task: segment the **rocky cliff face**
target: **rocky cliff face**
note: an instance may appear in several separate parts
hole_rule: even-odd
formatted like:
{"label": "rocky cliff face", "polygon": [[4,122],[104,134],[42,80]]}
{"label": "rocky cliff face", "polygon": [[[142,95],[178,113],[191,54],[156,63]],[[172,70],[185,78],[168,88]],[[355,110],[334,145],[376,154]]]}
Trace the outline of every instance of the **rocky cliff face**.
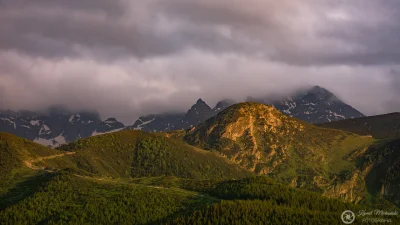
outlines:
{"label": "rocky cliff face", "polygon": [[365,173],[365,181],[368,191],[371,195],[379,195],[393,202],[398,205],[400,204],[400,191],[399,193],[400,185],[400,139],[395,139],[393,140],[383,140],[370,147],[360,159],[360,169]]}
{"label": "rocky cliff face", "polygon": [[[236,162],[250,170],[259,174],[266,174],[274,171],[275,167],[279,165],[288,158],[288,143],[292,142],[293,133],[300,132],[304,129],[304,125],[284,116],[272,107],[260,104],[243,103],[230,108],[226,111],[191,130],[186,137],[186,140],[193,144],[200,145],[206,148],[212,148],[219,149],[221,154]],[[268,133],[269,137],[262,137],[262,133]],[[263,165],[267,160],[270,165]]]}

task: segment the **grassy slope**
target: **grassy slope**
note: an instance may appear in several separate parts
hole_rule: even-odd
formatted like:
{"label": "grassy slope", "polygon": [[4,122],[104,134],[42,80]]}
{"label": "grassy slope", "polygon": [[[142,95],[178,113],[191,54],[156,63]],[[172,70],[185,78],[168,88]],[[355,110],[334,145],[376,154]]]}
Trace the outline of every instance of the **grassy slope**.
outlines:
{"label": "grassy slope", "polygon": [[178,140],[166,138],[161,135],[147,133],[139,131],[123,131],[116,133],[103,135],[81,140],[59,148],[60,150],[77,152],[73,155],[62,157],[44,161],[41,166],[46,166],[52,168],[72,168],[76,171],[86,175],[89,173],[96,176],[118,178],[142,177],[157,176],[173,176],[185,178],[200,179],[204,179],[215,178],[219,179],[244,177],[252,174],[233,163],[214,153],[202,150],[186,144]]}
{"label": "grassy slope", "polygon": [[400,113],[394,113],[390,114],[382,115],[375,116],[344,120],[321,124],[317,124],[317,126],[334,129],[342,130],[354,133],[361,135],[370,135],[376,139],[395,138],[395,137],[399,138],[400,132]]}
{"label": "grassy slope", "polygon": [[26,139],[21,138],[7,133],[0,133],[0,180],[3,182],[0,182],[0,194],[2,194],[15,184],[22,180],[24,180],[31,176],[36,176],[36,172],[27,167],[25,161],[29,161],[33,159],[37,159],[42,157],[46,157],[63,153],[32,142]]}

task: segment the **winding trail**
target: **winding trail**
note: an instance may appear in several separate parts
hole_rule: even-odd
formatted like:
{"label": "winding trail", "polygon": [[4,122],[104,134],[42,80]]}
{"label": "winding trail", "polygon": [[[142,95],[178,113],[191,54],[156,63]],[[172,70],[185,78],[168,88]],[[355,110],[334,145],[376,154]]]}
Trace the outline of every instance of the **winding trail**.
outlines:
{"label": "winding trail", "polygon": [[[43,157],[39,157],[32,160],[28,160],[24,161],[25,165],[31,169],[36,170],[45,170],[45,168],[44,167],[40,167],[33,165],[34,163],[45,160],[50,159],[56,158],[58,157],[62,157],[68,155],[72,155],[76,153],[77,152],[68,152],[66,153],[54,155]],[[46,171],[50,172],[52,172],[54,171],[48,170]]]}

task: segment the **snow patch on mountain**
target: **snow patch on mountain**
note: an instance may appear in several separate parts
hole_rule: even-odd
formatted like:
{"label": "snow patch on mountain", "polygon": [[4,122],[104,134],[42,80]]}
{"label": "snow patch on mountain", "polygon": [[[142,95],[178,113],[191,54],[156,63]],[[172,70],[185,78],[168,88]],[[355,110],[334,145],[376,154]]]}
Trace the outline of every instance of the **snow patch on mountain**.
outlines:
{"label": "snow patch on mountain", "polygon": [[6,121],[7,122],[11,124],[14,124],[14,121],[12,121],[8,118],[0,118],[0,120]]}
{"label": "snow patch on mountain", "polygon": [[64,136],[62,135],[65,133],[63,133],[53,139],[58,145],[66,144],[67,142]]}
{"label": "snow patch on mountain", "polygon": [[121,128],[113,130],[106,132],[98,132],[96,129],[92,134],[92,136],[96,136],[105,134],[118,132],[124,129],[125,128]]}
{"label": "snow patch on mountain", "polygon": [[43,125],[42,128],[42,130],[46,131],[50,131],[50,129],[47,125]]}
{"label": "snow patch on mountain", "polygon": [[42,145],[49,147],[54,147],[53,140],[51,139],[37,138],[33,140],[35,141],[33,142],[35,142]]}
{"label": "snow patch on mountain", "polygon": [[42,145],[53,148],[58,147],[61,145],[66,144],[67,142],[64,136],[63,137],[63,133],[60,134],[60,135],[54,138],[47,139],[43,138],[37,138],[33,141],[35,142]]}
{"label": "snow patch on mountain", "polygon": [[7,118],[0,118],[0,120],[2,120],[11,124],[11,126],[12,124],[14,128],[16,131],[16,125],[15,121],[10,120],[15,118],[9,118],[11,119]]}
{"label": "snow patch on mountain", "polygon": [[38,120],[31,120],[30,123],[31,125],[36,126],[40,125],[40,121]]}
{"label": "snow patch on mountain", "polygon": [[79,114],[75,114],[77,115],[71,115],[69,119],[69,122],[72,123],[76,121],[79,121],[81,119],[81,115]]}
{"label": "snow patch on mountain", "polygon": [[136,130],[142,130],[144,126],[154,121],[155,119],[154,117],[153,119],[146,121],[142,121],[142,119],[140,119],[138,120],[142,123],[135,128],[133,129]]}

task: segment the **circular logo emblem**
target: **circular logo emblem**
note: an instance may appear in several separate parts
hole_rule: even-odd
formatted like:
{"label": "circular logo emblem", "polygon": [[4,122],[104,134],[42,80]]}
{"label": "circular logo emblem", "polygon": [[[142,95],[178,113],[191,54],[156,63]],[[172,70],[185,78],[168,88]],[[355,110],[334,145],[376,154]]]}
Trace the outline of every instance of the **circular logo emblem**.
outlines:
{"label": "circular logo emblem", "polygon": [[355,215],[352,211],[348,210],[344,211],[341,215],[341,218],[343,222],[343,223],[348,224],[352,224],[355,220],[356,216]]}

